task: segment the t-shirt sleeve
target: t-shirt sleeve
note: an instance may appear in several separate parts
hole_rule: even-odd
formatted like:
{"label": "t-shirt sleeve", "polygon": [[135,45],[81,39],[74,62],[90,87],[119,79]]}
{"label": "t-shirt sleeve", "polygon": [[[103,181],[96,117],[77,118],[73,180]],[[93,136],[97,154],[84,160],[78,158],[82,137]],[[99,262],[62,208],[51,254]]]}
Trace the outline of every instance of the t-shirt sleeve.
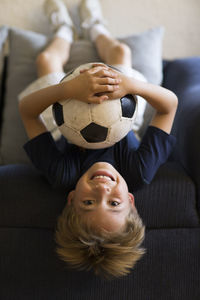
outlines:
{"label": "t-shirt sleeve", "polygon": [[75,163],[76,160],[71,158],[72,154],[70,151],[67,151],[63,154],[58,148],[54,140],[49,132],[46,132],[28,141],[24,146],[26,152],[33,164],[47,179],[53,187],[64,186],[68,187],[73,186],[76,179],[77,174],[78,174],[77,170],[77,166]]}
{"label": "t-shirt sleeve", "polygon": [[145,183],[149,184],[152,180],[156,173],[158,169],[168,158],[171,153],[176,141],[175,137],[154,126],[149,126],[137,150],[135,150],[130,147],[126,147],[126,151],[124,154],[123,165],[124,175],[129,186],[131,185],[133,190],[137,190],[139,188]]}

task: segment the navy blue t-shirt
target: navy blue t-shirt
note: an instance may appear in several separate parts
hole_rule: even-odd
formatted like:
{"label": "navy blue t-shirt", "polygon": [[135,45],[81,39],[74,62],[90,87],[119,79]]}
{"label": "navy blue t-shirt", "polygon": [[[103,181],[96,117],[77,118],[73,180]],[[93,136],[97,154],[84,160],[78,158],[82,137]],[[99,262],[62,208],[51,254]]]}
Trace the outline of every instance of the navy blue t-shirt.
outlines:
{"label": "navy blue t-shirt", "polygon": [[24,146],[25,150],[36,168],[40,170],[47,178],[50,183],[54,186],[63,186],[70,190],[74,188],[78,180],[84,172],[88,170],[95,162],[108,162],[123,176],[127,183],[129,191],[133,192],[140,188],[146,183],[150,183],[159,167],[166,161],[171,152],[176,140],[174,136],[170,135],[158,128],[151,126],[149,126],[140,144],[132,131],[127,134],[127,136],[113,146],[109,148],[95,150],[87,149],[81,149],[77,146],[69,143],[63,137],[62,144],[62,150],[55,142],[49,132],[46,132],[38,136],[27,142]]}

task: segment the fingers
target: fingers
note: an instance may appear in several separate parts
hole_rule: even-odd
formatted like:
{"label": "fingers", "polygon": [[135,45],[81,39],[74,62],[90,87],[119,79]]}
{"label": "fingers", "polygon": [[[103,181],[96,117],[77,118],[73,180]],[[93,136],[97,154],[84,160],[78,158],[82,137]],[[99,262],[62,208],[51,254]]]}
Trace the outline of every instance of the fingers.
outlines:
{"label": "fingers", "polygon": [[99,70],[103,68],[106,69],[108,69],[108,67],[102,63],[98,63],[100,64],[95,64],[91,66],[93,67],[89,68],[82,69],[81,68],[80,73],[83,73],[90,70],[91,75],[93,73],[95,73]]}
{"label": "fingers", "polygon": [[96,74],[95,72],[95,77],[93,83],[93,89],[94,89],[96,93],[103,92],[112,92],[119,88],[119,84],[121,83],[121,78],[114,72],[110,69],[101,68],[100,70],[97,70]]}
{"label": "fingers", "polygon": [[119,74],[111,69],[100,68],[102,69],[98,70],[97,70],[95,74],[97,78],[98,77],[101,78],[106,77],[115,78],[119,78]]}
{"label": "fingers", "polygon": [[88,103],[92,103],[99,104],[106,100],[109,100],[109,94],[114,92],[119,89],[119,86],[122,80],[120,77],[120,73],[103,64],[95,64],[89,69],[83,69],[80,71],[80,75],[84,83],[85,87],[87,90],[88,95],[85,99],[84,101]]}
{"label": "fingers", "polygon": [[91,94],[87,99],[85,102],[89,103],[93,103],[98,104],[102,103],[103,101],[117,99],[119,95],[118,94],[119,87],[117,86],[102,86],[97,89],[96,89],[95,93]]}
{"label": "fingers", "polygon": [[80,69],[80,74],[85,72],[89,70],[87,69],[82,69],[81,71]]}
{"label": "fingers", "polygon": [[92,93],[93,91],[93,101],[96,101],[93,103],[102,103],[102,101],[109,100],[110,97],[108,96],[110,93],[112,94],[120,88],[119,83],[120,85],[121,80],[120,78],[102,77],[104,78],[100,78],[96,79],[95,84],[93,84]]}
{"label": "fingers", "polygon": [[98,66],[102,67],[109,68],[106,64],[102,63],[95,63],[91,65],[93,66],[91,67],[100,67]]}
{"label": "fingers", "polygon": [[96,77],[109,77],[114,78],[118,77],[120,73],[107,66],[102,64],[98,64],[97,66],[96,64],[96,67],[91,68],[87,71],[91,74],[95,74]]}
{"label": "fingers", "polygon": [[101,85],[118,85],[121,81],[121,79],[119,78],[114,78],[107,77],[103,78],[99,78],[97,81],[98,84]]}
{"label": "fingers", "polygon": [[100,96],[95,96],[91,97],[87,100],[90,100],[87,102],[94,104],[100,104],[104,101],[108,100],[108,96],[107,95],[104,95]]}
{"label": "fingers", "polygon": [[117,91],[112,91],[114,92],[110,92],[106,94],[103,95],[107,96],[107,100],[113,100],[119,98]]}
{"label": "fingers", "polygon": [[92,104],[100,104],[105,101],[112,100],[119,98],[119,96],[117,92],[113,91],[114,92],[102,93],[98,93],[88,98],[86,102]]}
{"label": "fingers", "polygon": [[97,67],[98,68],[90,69],[88,70],[87,75],[87,82],[89,83],[90,89],[90,90],[93,94],[100,93],[112,92],[119,88],[119,84],[122,82],[121,78],[117,76],[117,74],[110,69],[101,68]]}
{"label": "fingers", "polygon": [[119,89],[119,85],[112,85],[106,84],[108,85],[97,85],[95,88],[95,94],[100,93],[110,93],[115,91]]}

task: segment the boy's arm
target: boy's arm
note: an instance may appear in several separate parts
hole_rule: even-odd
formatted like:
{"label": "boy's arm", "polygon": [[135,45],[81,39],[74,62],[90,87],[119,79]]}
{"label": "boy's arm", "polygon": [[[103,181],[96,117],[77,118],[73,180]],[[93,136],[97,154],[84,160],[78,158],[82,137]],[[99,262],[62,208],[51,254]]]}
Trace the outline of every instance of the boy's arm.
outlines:
{"label": "boy's arm", "polygon": [[151,125],[159,128],[168,133],[170,134],[173,123],[177,108],[178,103],[178,99],[176,95],[171,91],[160,86],[157,86],[152,84],[140,82],[138,85],[138,95],[139,95],[145,99],[156,111],[156,112],[150,124]]}
{"label": "boy's arm", "polygon": [[22,120],[28,136],[31,139],[47,131],[47,129],[42,120],[40,116],[41,113],[49,106],[57,101],[59,101],[59,97],[61,100],[61,96],[60,94],[62,93],[61,88],[59,85],[55,85],[42,89],[31,94],[30,94],[22,99],[19,103],[19,109],[21,117]]}
{"label": "boy's arm", "polygon": [[27,133],[29,138],[31,139],[47,131],[45,126],[40,117],[40,114],[48,107],[58,101],[71,98],[90,103],[100,103],[103,101],[109,99],[106,93],[115,91],[119,88],[118,84],[122,81],[119,78],[118,74],[109,68],[104,66],[91,68],[90,69],[71,80],[55,85],[42,89],[27,96],[20,100],[19,105],[19,109],[22,120]]}
{"label": "boy's arm", "polygon": [[157,127],[170,134],[173,123],[178,103],[177,96],[171,91],[160,86],[158,86],[148,83],[140,81],[130,77],[124,76],[126,75],[121,75],[122,82],[119,85],[119,89],[109,95],[109,99],[117,98],[129,93],[134,94],[140,96],[146,100],[153,108],[155,108],[156,112],[152,120],[150,125]]}

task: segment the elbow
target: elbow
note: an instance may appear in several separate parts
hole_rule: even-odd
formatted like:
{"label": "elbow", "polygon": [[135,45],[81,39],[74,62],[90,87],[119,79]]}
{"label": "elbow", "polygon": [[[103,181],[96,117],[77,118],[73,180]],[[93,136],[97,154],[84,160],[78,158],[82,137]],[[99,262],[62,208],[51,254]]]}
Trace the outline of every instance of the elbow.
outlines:
{"label": "elbow", "polygon": [[178,106],[178,98],[175,93],[172,92],[173,96],[173,101],[172,99],[173,105],[173,106],[176,110]]}
{"label": "elbow", "polygon": [[176,112],[178,105],[178,98],[175,93],[174,94],[171,90],[170,92],[170,99],[169,104],[170,102],[169,109],[169,113],[172,112],[176,113]]}
{"label": "elbow", "polygon": [[24,102],[24,98],[20,100],[18,104],[19,115],[20,115],[22,122],[23,120],[24,126],[27,121],[28,120],[32,119],[32,118],[29,113],[27,109],[27,106],[25,100]]}
{"label": "elbow", "polygon": [[22,100],[24,99],[21,99],[18,104],[18,108],[20,116],[22,120],[22,121],[28,117],[26,105],[24,101]]}
{"label": "elbow", "polygon": [[23,98],[22,97],[18,103],[18,107],[19,113],[22,119],[27,118],[34,118],[35,116],[33,114],[33,110],[31,110],[31,109],[28,102],[26,101],[26,97]]}

